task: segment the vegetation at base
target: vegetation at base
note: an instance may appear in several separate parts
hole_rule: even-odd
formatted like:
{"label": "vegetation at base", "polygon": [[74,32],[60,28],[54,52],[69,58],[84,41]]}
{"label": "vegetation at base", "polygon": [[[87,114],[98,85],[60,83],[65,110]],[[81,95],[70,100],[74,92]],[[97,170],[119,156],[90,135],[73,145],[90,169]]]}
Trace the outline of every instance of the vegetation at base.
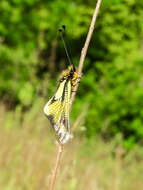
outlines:
{"label": "vegetation at base", "polygon": [[[3,190],[47,190],[48,188],[51,173],[55,160],[55,155],[58,148],[55,143],[55,138],[50,127],[46,126],[48,125],[47,118],[43,117],[39,109],[42,109],[44,103],[39,100],[30,111],[25,113],[23,116],[23,120],[21,123],[20,110],[10,111],[5,110],[3,105],[0,105],[0,113],[1,117],[0,122],[1,129],[0,136],[0,189]],[[93,190],[97,189],[104,190],[110,190],[114,189],[123,190],[130,190],[143,189],[143,178],[141,174],[143,173],[143,149],[136,144],[128,153],[120,144],[120,137],[112,138],[111,142],[103,142],[102,138],[90,139],[90,140],[83,137],[75,130],[73,139],[66,145],[65,145],[61,161],[60,168],[58,171],[55,186],[55,190],[88,190],[86,189]]]}
{"label": "vegetation at base", "polygon": [[[101,134],[106,140],[120,134],[124,145],[128,150],[136,143],[142,143],[143,133],[143,47],[143,1],[137,0],[104,0],[98,17],[94,34],[89,48],[84,67],[83,74],[71,117],[74,121],[83,111],[86,104],[88,108],[82,126],[83,130],[81,134],[93,139],[97,134]],[[1,0],[0,8],[0,97],[7,107],[18,112],[23,121],[22,115],[35,105],[36,101],[40,99],[46,102],[53,93],[56,86],[56,79],[60,73],[66,66],[67,62],[63,46],[58,34],[58,28],[64,23],[67,27],[67,40],[71,47],[72,58],[76,66],[80,56],[80,52],[85,40],[95,5],[95,1],[91,0],[86,1],[78,0],[76,2],[55,0],[54,1],[26,0]]]}

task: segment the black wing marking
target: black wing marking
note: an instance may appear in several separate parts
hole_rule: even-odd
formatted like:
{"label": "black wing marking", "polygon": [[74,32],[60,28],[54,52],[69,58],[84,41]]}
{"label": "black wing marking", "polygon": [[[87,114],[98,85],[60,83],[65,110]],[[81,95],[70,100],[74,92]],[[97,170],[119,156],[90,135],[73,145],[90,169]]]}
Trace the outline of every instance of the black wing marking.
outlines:
{"label": "black wing marking", "polygon": [[47,116],[51,124],[54,128],[58,137],[60,143],[63,144],[67,142],[69,140],[70,136],[70,132],[69,117],[69,105],[71,90],[71,81],[69,80],[63,80],[59,85],[55,94],[48,102],[45,106],[44,108],[44,112],[46,116]]}

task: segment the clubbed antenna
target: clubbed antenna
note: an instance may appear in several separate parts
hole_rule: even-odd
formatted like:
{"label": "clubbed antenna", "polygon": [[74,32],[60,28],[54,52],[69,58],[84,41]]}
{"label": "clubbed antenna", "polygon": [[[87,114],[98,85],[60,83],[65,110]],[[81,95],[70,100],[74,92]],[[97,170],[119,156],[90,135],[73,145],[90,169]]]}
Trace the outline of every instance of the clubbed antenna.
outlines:
{"label": "clubbed antenna", "polygon": [[62,27],[65,31],[66,27],[65,24],[64,26],[63,24]]}
{"label": "clubbed antenna", "polygon": [[62,25],[62,28],[59,28],[60,36],[62,40],[66,54],[70,65],[74,65],[73,64],[71,60],[69,55],[67,46],[63,35],[63,29],[65,33],[66,26],[64,25]]}

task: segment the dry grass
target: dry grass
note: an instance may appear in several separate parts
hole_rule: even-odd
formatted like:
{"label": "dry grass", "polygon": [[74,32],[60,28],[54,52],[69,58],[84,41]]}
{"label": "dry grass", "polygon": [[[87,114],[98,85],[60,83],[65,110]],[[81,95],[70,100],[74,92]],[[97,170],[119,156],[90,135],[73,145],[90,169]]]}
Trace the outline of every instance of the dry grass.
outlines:
{"label": "dry grass", "polygon": [[[55,156],[57,149],[54,138],[54,136],[50,129],[47,127],[48,123],[47,119],[43,115],[42,111],[43,102],[39,100],[28,113],[24,114],[24,120],[21,121],[20,107],[14,112],[6,112],[2,104],[0,107],[0,116],[1,114],[0,125],[1,128],[0,137],[0,189],[5,190],[47,190],[51,171],[55,160]],[[60,169],[58,172],[55,188],[57,190],[111,190],[130,190],[143,189],[143,152],[142,148],[137,147],[126,155],[121,147],[115,148],[114,141],[109,143],[104,143],[100,138],[95,140],[95,142],[87,142],[76,134],[74,140],[66,145],[62,158]]]}

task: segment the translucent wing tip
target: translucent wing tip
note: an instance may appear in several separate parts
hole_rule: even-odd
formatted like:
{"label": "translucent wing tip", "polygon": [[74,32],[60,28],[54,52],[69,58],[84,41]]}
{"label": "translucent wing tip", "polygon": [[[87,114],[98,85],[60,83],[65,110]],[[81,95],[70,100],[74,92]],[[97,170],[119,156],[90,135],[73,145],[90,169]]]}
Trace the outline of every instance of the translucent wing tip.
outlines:
{"label": "translucent wing tip", "polygon": [[60,143],[62,144],[66,144],[72,137],[72,136],[68,131],[64,137],[61,136],[61,138],[59,138]]}

